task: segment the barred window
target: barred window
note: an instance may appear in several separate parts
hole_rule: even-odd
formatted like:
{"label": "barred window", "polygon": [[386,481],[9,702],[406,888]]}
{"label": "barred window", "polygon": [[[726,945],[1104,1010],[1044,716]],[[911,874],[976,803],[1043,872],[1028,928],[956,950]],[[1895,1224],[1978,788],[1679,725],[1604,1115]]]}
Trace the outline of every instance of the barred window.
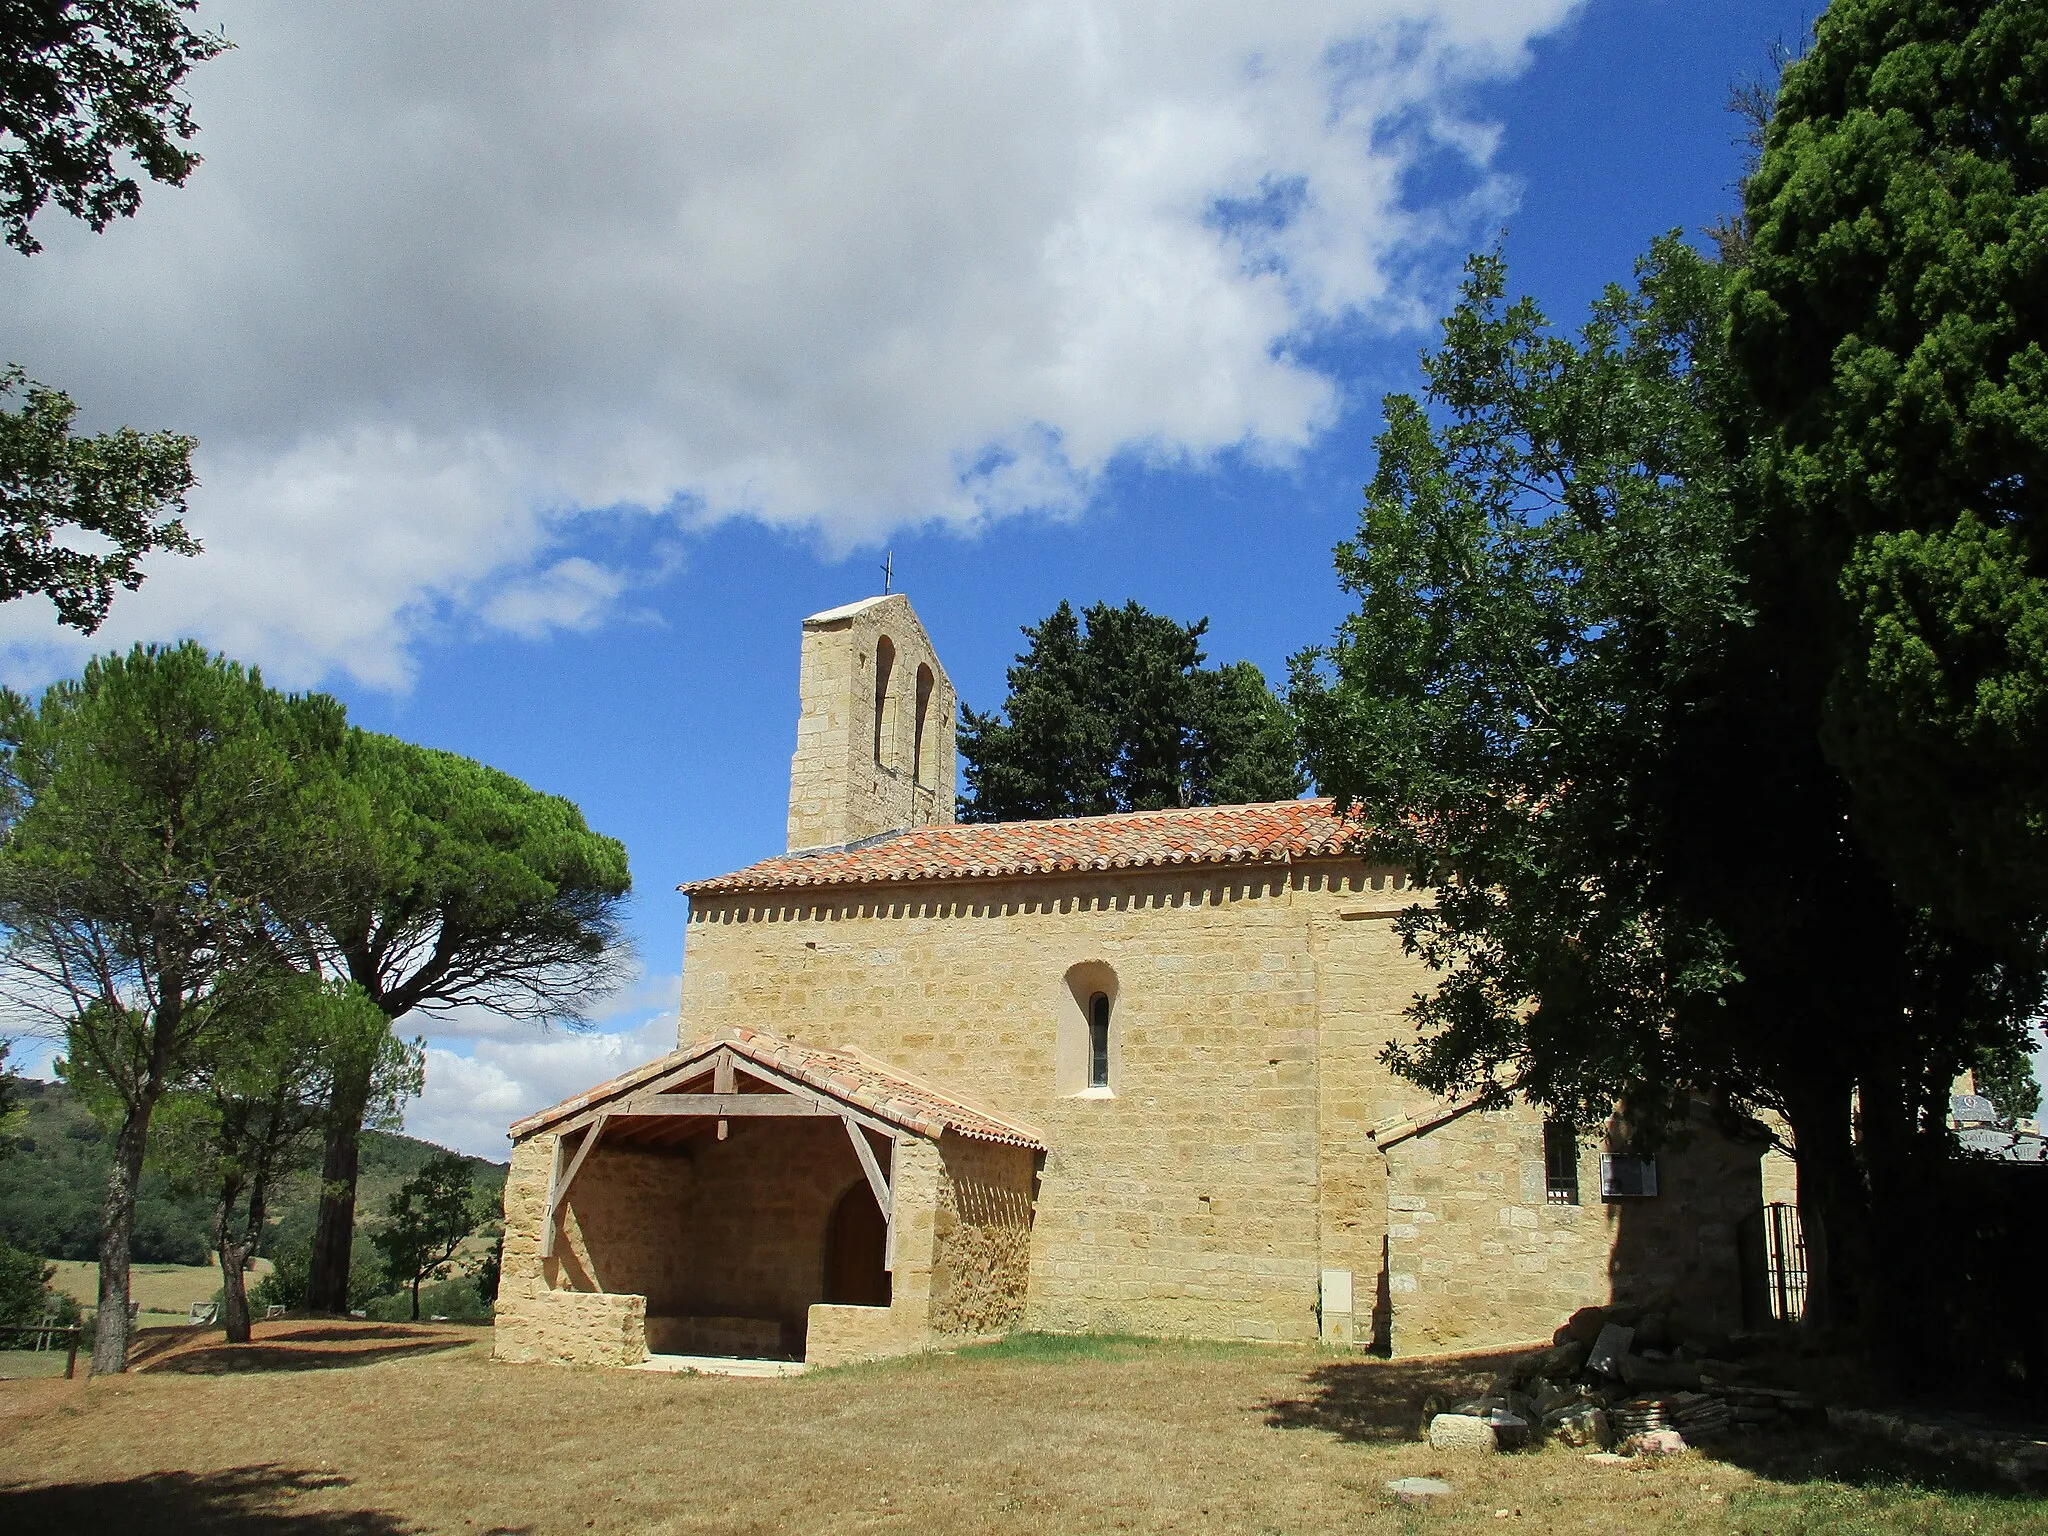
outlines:
{"label": "barred window", "polygon": [[1553,1119],[1546,1122],[1544,1129],[1544,1145],[1548,1202],[1552,1204],[1577,1205],[1581,1202],[1578,1169],[1578,1138],[1574,1127],[1566,1122]]}

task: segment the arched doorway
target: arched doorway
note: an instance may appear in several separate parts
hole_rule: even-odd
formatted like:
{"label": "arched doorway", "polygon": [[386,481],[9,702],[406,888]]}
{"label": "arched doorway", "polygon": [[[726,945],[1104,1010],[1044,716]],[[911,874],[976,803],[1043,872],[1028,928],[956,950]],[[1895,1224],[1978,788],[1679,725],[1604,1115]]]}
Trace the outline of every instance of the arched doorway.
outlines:
{"label": "arched doorway", "polygon": [[854,1184],[836,1204],[828,1223],[825,1263],[825,1300],[831,1304],[881,1306],[890,1305],[890,1275],[884,1267],[887,1232],[885,1220],[868,1184],[863,1181]]}

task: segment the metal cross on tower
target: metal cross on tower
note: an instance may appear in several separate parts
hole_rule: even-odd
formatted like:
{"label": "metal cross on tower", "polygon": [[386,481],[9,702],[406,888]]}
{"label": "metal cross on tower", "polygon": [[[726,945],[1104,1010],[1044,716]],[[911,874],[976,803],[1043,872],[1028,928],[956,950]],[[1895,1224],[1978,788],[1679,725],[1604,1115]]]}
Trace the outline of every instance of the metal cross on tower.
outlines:
{"label": "metal cross on tower", "polygon": [[891,591],[891,587],[893,579],[893,549],[887,553],[882,567],[885,579],[884,586],[884,595],[888,595]]}

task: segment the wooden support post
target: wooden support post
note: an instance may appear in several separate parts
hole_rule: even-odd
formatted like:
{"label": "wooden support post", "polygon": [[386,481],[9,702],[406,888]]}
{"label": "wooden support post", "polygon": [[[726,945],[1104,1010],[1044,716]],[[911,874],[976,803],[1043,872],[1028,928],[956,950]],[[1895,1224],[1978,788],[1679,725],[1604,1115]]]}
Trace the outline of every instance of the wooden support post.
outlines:
{"label": "wooden support post", "polygon": [[558,1132],[555,1138],[545,1206],[545,1216],[541,1238],[540,1256],[546,1260],[554,1255],[556,1233],[555,1220],[563,1166],[564,1133]]}
{"label": "wooden support post", "polygon": [[[570,1190],[585,1161],[600,1139],[610,1115],[601,1113],[585,1134],[575,1154],[551,1195],[542,1240],[542,1258],[552,1257],[555,1250],[558,1230]],[[557,1145],[557,1161],[560,1156],[559,1139]]]}
{"label": "wooden support post", "polygon": [[884,1270],[893,1272],[894,1227],[892,1191],[863,1129],[854,1119],[847,1117],[843,1122],[885,1221],[885,1243]]}
{"label": "wooden support post", "polygon": [[[713,1093],[718,1096],[736,1096],[736,1086],[734,1064],[732,1054],[729,1050],[720,1050],[715,1057],[713,1065]],[[717,1139],[722,1142],[727,1139],[729,1128],[727,1119],[720,1117],[716,1129]]]}

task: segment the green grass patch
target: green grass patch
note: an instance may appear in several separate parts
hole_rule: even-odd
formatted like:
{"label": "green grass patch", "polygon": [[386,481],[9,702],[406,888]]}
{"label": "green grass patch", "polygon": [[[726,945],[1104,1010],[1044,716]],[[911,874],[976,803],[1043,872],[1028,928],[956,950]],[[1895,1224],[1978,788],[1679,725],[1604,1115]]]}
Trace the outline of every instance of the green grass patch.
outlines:
{"label": "green grass patch", "polygon": [[1064,1334],[1020,1331],[992,1341],[962,1346],[954,1353],[963,1360],[1000,1360],[1050,1364],[1077,1361],[1118,1361],[1165,1357],[1180,1359],[1233,1359],[1264,1350],[1265,1346],[1249,1343],[1103,1333]]}
{"label": "green grass patch", "polygon": [[1732,1536],[2039,1536],[2048,1529],[2048,1499],[2018,1493],[1958,1492],[1901,1482],[1857,1487],[1823,1482],[1799,1485],[1767,1485],[1737,1493],[1730,1501],[1728,1528]]}

